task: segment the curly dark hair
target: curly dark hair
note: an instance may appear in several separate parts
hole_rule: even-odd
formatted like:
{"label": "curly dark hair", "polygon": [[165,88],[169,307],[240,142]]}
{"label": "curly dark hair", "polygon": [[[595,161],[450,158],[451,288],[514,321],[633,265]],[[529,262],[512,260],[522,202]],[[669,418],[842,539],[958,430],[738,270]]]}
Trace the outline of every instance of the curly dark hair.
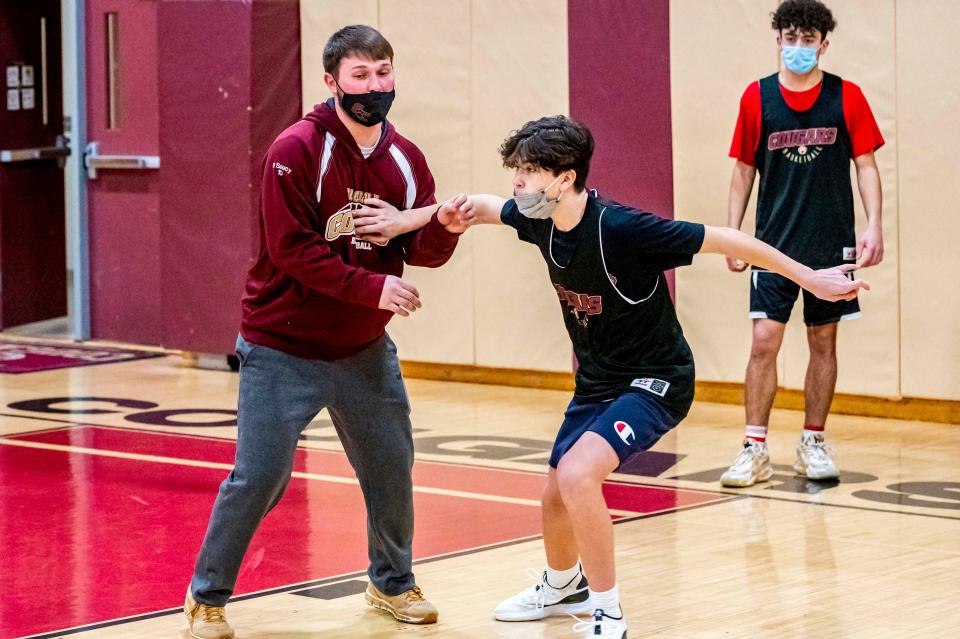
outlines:
{"label": "curly dark hair", "polygon": [[525,164],[548,170],[555,176],[566,170],[574,170],[576,174],[573,187],[577,193],[584,190],[594,147],[594,140],[588,128],[582,124],[562,115],[541,118],[528,122],[504,140],[499,150],[505,167],[512,168]]}
{"label": "curly dark hair", "polygon": [[772,18],[772,29],[779,31],[795,27],[802,32],[811,32],[815,30],[820,32],[822,38],[826,37],[828,33],[836,29],[836,22],[830,9],[818,0],[783,0],[775,12],[771,14]]}

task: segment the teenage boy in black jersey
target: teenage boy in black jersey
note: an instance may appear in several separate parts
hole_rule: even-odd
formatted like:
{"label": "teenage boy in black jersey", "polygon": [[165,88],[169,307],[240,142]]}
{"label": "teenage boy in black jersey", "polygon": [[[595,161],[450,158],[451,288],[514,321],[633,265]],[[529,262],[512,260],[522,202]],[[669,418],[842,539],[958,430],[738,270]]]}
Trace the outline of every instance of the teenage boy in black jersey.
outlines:
{"label": "teenage boy in black jersey", "polygon": [[545,260],[579,364],[575,392],[557,436],[549,464],[548,484],[542,498],[543,520],[547,567],[536,585],[500,603],[494,617],[506,621],[527,621],[565,613],[593,613],[592,618],[574,626],[593,639],[626,637],[627,626],[620,607],[614,567],[613,529],[601,491],[601,482],[631,454],[648,449],[685,417],[694,396],[694,361],[675,314],[662,271],[690,264],[695,253],[708,252],[734,256],[788,277],[827,300],[853,299],[866,284],[846,277],[855,265],[814,271],[738,230],[664,219],[600,197],[585,187],[594,142],[587,128],[561,115],[529,122],[505,141],[500,150],[505,166],[515,169],[513,200],[491,195],[473,195],[459,207],[458,218],[464,224],[489,223],[514,226],[520,239],[537,245]]}
{"label": "teenage boy in black jersey", "polygon": [[[881,183],[873,152],[885,143],[865,97],[857,85],[821,70],[818,61],[828,48],[827,34],[837,26],[829,9],[817,0],[784,0],[772,17],[783,64],[781,70],[749,85],[743,95],[730,156],[736,158],[729,195],[728,226],[740,229],[757,171],[761,174],[757,206],[756,236],[805,265],[816,268],[857,261],[861,267],[878,264],[883,256]],[[777,389],[776,361],[788,319],[800,290],[795,283],[754,263],[750,283],[750,316],[753,322],[752,347],[745,380],[746,431],[744,444],[730,468],[720,477],[723,486],[749,486],[773,476],[766,441],[769,418]],[[805,383],[805,422],[793,469],[812,480],[833,480],[840,474],[823,437],[837,378],[836,340],[839,322],[861,316],[857,299],[827,303],[804,292],[804,317],[810,354]],[[850,175],[851,159],[855,165],[859,189],[868,223],[860,238],[855,237],[853,196]],[[736,272],[745,270],[747,263],[728,257],[728,267]]]}

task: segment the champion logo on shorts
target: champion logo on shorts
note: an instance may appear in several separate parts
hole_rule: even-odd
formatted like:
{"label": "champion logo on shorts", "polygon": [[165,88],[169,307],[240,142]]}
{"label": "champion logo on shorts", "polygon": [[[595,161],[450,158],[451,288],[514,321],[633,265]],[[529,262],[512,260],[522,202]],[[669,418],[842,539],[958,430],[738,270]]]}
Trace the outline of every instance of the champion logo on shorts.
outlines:
{"label": "champion logo on shorts", "polygon": [[632,444],[632,440],[635,439],[635,434],[631,426],[625,422],[621,421],[615,421],[614,427],[619,437],[628,445]]}
{"label": "champion logo on shorts", "polygon": [[646,390],[663,398],[670,386],[669,382],[663,380],[652,378],[639,378],[633,380],[630,385],[632,387]]}

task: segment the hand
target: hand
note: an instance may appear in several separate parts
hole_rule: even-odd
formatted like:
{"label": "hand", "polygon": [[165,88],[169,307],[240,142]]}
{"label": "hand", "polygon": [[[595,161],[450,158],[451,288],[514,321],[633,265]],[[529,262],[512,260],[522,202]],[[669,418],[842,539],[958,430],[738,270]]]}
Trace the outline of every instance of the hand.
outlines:
{"label": "hand", "polygon": [[457,212],[457,218],[460,224],[469,227],[480,223],[480,222],[476,214],[476,206],[474,201],[468,196],[464,196],[462,204],[460,202]]}
{"label": "hand", "polygon": [[352,212],[355,232],[358,238],[382,245],[390,240],[411,230],[407,228],[404,214],[391,204],[376,198],[368,198],[364,200],[364,206]]}
{"label": "hand", "polygon": [[749,265],[745,262],[737,258],[726,256],[726,261],[728,269],[733,272],[743,272]]}
{"label": "hand", "polygon": [[407,317],[418,309],[422,307],[417,289],[412,285],[393,275],[386,275],[378,306],[381,309],[390,311],[403,317]]}
{"label": "hand", "polygon": [[857,264],[861,267],[868,267],[876,265],[882,261],[884,250],[883,245],[882,228],[878,225],[869,225],[857,241],[856,250],[856,254]]}
{"label": "hand", "polygon": [[847,275],[860,267],[855,264],[844,264],[836,267],[814,271],[808,283],[803,286],[819,298],[828,301],[852,300],[856,298],[860,289],[870,290],[869,284],[863,280],[851,280]]}
{"label": "hand", "polygon": [[437,218],[440,223],[443,224],[448,232],[459,234],[465,232],[470,225],[461,219],[461,215],[462,207],[468,203],[468,199],[465,195],[461,194],[442,203],[437,212]]}

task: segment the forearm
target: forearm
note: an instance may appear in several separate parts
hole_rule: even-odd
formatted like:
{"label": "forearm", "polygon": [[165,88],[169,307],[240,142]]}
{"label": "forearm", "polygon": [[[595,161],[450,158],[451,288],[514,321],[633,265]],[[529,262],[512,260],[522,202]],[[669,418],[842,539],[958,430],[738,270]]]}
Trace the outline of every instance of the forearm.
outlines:
{"label": "forearm", "polygon": [[330,251],[318,236],[314,242],[289,236],[276,239],[267,228],[267,247],[271,260],[277,268],[309,288],[322,294],[346,301],[373,307],[377,307],[385,276],[365,269],[344,263],[340,257]]}
{"label": "forearm", "polygon": [[858,186],[867,219],[868,225],[882,227],[882,188],[878,169],[873,162],[864,166],[857,166],[857,174]]}
{"label": "forearm", "polygon": [[727,223],[730,228],[740,229],[745,215],[756,174],[756,168],[738,160],[734,167],[731,182],[728,201],[728,219]]}
{"label": "forearm", "polygon": [[404,261],[411,266],[419,266],[431,268],[439,267],[448,261],[457,245],[460,235],[449,231],[432,214],[427,224],[411,237],[404,255]]}
{"label": "forearm", "polygon": [[469,195],[469,199],[473,204],[477,223],[486,224],[502,224],[501,217],[501,212],[507,200],[499,196],[487,194]]}
{"label": "forearm", "polygon": [[782,275],[805,287],[813,273],[812,269],[796,261],[765,243],[736,229],[711,226],[705,226],[704,240],[700,253],[715,253],[729,256]]}
{"label": "forearm", "polygon": [[426,226],[439,209],[440,203],[434,203],[420,208],[403,210],[400,217],[402,230],[401,234],[416,231]]}

